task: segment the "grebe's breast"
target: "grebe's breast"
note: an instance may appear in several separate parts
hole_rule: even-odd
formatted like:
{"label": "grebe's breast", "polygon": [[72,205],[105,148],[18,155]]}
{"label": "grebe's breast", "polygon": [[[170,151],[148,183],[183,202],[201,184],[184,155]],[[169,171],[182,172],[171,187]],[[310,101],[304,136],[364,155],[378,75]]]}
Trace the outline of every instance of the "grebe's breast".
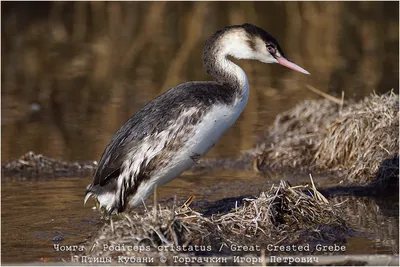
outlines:
{"label": "grebe's breast", "polygon": [[[233,125],[240,115],[246,105],[248,98],[248,94],[245,95],[229,104],[221,103],[213,104],[207,107],[200,105],[191,107],[182,112],[175,122],[170,125],[164,132],[164,137],[166,141],[165,147],[152,159],[152,164],[157,165],[149,180],[140,184],[135,194],[130,201],[130,206],[136,206],[146,199],[153,193],[155,184],[159,187],[177,177],[193,165],[212,148],[219,138]],[[160,138],[156,138],[155,142],[160,142]],[[207,110],[202,113],[202,109]]]}
{"label": "grebe's breast", "polygon": [[124,209],[126,197],[133,196],[129,202],[130,206],[135,206],[142,203],[154,190],[154,186],[164,184],[177,177],[184,171],[189,168],[209,150],[228,128],[232,126],[243,110],[247,102],[248,90],[243,94],[239,94],[234,90],[229,90],[223,85],[213,82],[189,82],[170,89],[146,105],[127,121],[117,132],[113,137],[102,156],[92,185],[87,188],[87,192],[93,192],[98,198],[100,204],[110,210],[117,206],[120,211]]}

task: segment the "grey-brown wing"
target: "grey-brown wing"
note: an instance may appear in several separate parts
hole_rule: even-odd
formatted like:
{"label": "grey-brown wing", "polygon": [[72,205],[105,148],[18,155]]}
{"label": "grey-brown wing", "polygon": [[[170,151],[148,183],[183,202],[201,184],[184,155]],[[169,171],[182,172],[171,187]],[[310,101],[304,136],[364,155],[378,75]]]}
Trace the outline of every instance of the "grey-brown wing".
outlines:
{"label": "grey-brown wing", "polygon": [[106,148],[99,162],[94,178],[93,185],[97,185],[103,186],[113,179],[117,178],[119,175],[124,162],[125,161],[129,151],[139,144],[142,139],[147,136],[150,129],[149,125],[144,123],[142,120],[137,120],[134,116],[124,124],[114,136]]}
{"label": "grey-brown wing", "polygon": [[[94,178],[93,185],[98,185],[103,186],[113,179],[119,176],[124,161],[125,161],[129,151],[134,149],[146,136],[153,135],[164,130],[173,122],[173,117],[177,118],[184,108],[180,101],[175,101],[176,99],[172,97],[165,97],[169,95],[164,93],[146,105],[127,121],[115,134],[105,150],[99,162],[98,167]],[[169,94],[175,94],[173,90]]]}
{"label": "grey-brown wing", "polygon": [[94,178],[93,185],[98,185],[103,186],[113,179],[118,177],[129,150],[133,149],[147,136],[156,134],[164,130],[172,124],[179,117],[183,110],[192,107],[197,107],[202,115],[211,105],[217,102],[222,103],[229,103],[235,95],[232,91],[228,90],[214,82],[188,82],[172,88],[159,96],[147,104],[124,124],[113,137],[103,154],[100,161]]}

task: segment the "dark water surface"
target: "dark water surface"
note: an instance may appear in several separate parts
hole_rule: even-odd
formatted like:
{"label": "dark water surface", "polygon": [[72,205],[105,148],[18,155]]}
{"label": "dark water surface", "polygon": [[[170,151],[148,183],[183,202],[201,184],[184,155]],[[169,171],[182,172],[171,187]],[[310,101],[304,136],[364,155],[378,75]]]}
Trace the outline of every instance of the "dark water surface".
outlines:
{"label": "dark water surface", "polygon": [[2,133],[1,150],[2,162],[18,157],[30,150],[54,158],[75,161],[98,159],[115,131],[133,114],[149,101],[169,88],[186,81],[211,80],[202,68],[202,54],[205,41],[215,32],[227,25],[249,22],[262,27],[277,39],[287,57],[309,71],[311,76],[305,75],[275,64],[265,64],[255,61],[236,61],[246,71],[251,90],[247,106],[234,127],[230,129],[207,155],[211,157],[238,156],[241,150],[254,148],[254,141],[272,122],[276,114],[287,110],[303,100],[321,98],[307,89],[307,84],[338,97],[344,92],[346,98],[361,98],[374,92],[383,93],[393,89],[398,93],[399,75],[399,27],[397,2],[345,2],[91,2],[43,2],[39,4],[40,12],[34,12],[33,4],[8,2],[2,4],[2,67],[1,95],[2,111],[1,117]]}
{"label": "dark water surface", "polygon": [[[102,223],[98,214],[92,208],[93,202],[89,201],[87,206],[83,207],[83,195],[85,186],[90,182],[91,178],[61,178],[50,181],[19,181],[2,183],[2,263],[7,263],[70,260],[70,252],[56,251],[54,245],[66,246],[79,245],[92,235],[95,235]],[[341,207],[344,211],[347,223],[356,232],[355,237],[349,238],[345,241],[346,254],[398,254],[399,232],[398,205],[394,200],[381,201],[364,198],[344,198],[339,202],[347,200]],[[256,176],[249,172],[231,171],[215,171],[210,173],[199,176],[187,173],[158,190],[158,197],[161,205],[171,204],[176,196],[177,201],[181,203],[193,194],[196,198],[192,205],[194,209],[205,207],[211,203],[221,199],[240,196],[257,196],[261,190],[268,190],[273,182],[268,177]],[[297,181],[307,181],[307,176],[286,176],[281,178],[293,183]],[[329,183],[329,177],[314,177],[318,187]],[[145,202],[151,205],[152,199]]]}
{"label": "dark water surface", "polygon": [[[2,2],[1,141],[1,158],[3,164],[30,151],[61,160],[75,161],[98,160],[115,131],[133,114],[149,101],[167,89],[184,81],[212,79],[203,71],[201,60],[204,43],[211,34],[227,25],[249,22],[264,28],[276,38],[289,58],[310,72],[311,76],[303,75],[277,65],[267,65],[252,61],[237,62],[247,74],[251,90],[248,104],[238,121],[206,156],[210,158],[237,157],[244,150],[254,148],[257,139],[272,123],[276,115],[293,107],[303,100],[321,98],[307,89],[307,84],[339,98],[344,91],[345,99],[360,99],[374,92],[383,93],[393,89],[398,93],[399,75],[399,39],[398,2],[177,2],[44,2],[34,7],[29,3]],[[2,182],[2,223],[2,263],[28,262],[52,259],[68,259],[69,252],[55,252],[53,244],[73,245],[82,242],[97,230],[101,222],[90,206],[83,207],[84,188],[92,181],[88,178],[64,178],[43,181],[25,180]],[[377,253],[398,254],[398,203],[393,200],[376,200],[365,198],[349,198],[345,205],[349,224],[355,229],[365,234],[346,240],[347,253]],[[258,193],[262,189],[269,189],[271,181],[250,173],[233,170],[194,175],[186,174],[159,190],[161,201],[171,201],[175,194],[183,202],[191,193],[197,196],[194,205],[198,207],[224,198]],[[317,177],[315,183],[322,185],[338,182],[325,177]],[[307,178],[290,175],[282,178],[297,182]]]}

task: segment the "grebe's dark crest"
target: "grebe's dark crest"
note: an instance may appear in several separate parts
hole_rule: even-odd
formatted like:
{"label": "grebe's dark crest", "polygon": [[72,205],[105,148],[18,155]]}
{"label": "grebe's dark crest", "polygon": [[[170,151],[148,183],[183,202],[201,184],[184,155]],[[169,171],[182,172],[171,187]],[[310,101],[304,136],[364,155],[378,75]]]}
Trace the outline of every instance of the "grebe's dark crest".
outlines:
{"label": "grebe's dark crest", "polygon": [[209,150],[228,128],[232,126],[243,110],[247,102],[249,91],[249,85],[246,75],[242,69],[227,57],[231,56],[238,59],[254,59],[266,63],[277,63],[303,73],[309,74],[308,72],[285,58],[282,50],[276,40],[270,35],[259,27],[248,24],[227,27],[215,33],[206,43],[203,56],[203,64],[206,71],[213,77],[215,81],[191,82],[186,82],[168,90],[147,104],[126,122],[116,133],[104,151],[95,174],[93,183],[87,186],[85,201],[93,194],[101,210],[107,215],[124,211],[128,207],[133,207],[141,203],[149,197],[153,192],[155,185],[161,186],[175,178],[190,167]]}

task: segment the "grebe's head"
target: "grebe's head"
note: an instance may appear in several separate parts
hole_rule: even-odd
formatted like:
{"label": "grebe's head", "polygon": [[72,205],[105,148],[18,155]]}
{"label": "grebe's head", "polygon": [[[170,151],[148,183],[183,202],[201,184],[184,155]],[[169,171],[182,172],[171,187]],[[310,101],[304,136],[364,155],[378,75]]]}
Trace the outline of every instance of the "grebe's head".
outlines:
{"label": "grebe's head", "polygon": [[252,59],[260,61],[264,63],[277,63],[299,72],[307,74],[311,74],[309,72],[287,59],[277,41],[268,33],[262,29],[252,24],[245,24],[241,25],[237,25],[227,27],[216,34],[220,38],[220,49],[226,54],[238,59]]}

